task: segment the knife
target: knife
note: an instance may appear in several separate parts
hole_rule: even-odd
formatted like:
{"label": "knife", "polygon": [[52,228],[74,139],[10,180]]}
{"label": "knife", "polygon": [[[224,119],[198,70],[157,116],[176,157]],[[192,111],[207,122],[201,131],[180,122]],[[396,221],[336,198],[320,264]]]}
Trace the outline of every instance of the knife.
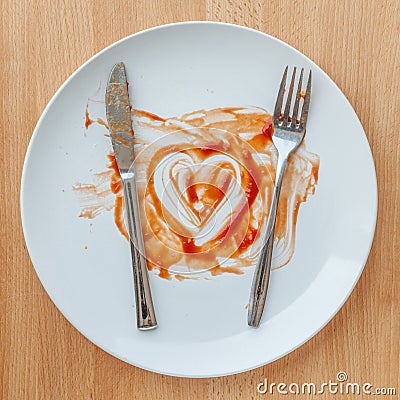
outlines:
{"label": "knife", "polygon": [[138,203],[138,197],[135,177],[134,158],[134,136],[132,127],[127,78],[124,64],[120,62],[113,67],[107,84],[105,101],[106,105],[106,112],[112,144],[122,183],[126,217],[130,242],[135,294],[137,323],[137,329],[142,330],[147,330],[155,328],[157,323],[151,293],[140,219],[140,213]]}

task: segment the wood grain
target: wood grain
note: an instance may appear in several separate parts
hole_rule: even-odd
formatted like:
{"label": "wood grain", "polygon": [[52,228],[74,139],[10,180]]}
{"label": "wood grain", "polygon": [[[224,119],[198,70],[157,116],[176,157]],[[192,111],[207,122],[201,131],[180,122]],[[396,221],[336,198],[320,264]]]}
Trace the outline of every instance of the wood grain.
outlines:
{"label": "wood grain", "polygon": [[[257,393],[256,386],[265,377],[276,382],[327,381],[343,369],[354,380],[371,382],[376,386],[396,386],[400,392],[399,355],[400,320],[398,310],[400,300],[399,245],[400,209],[399,142],[400,112],[400,5],[398,1],[368,0],[308,0],[304,1],[276,0],[192,0],[140,0],[136,1],[56,0],[1,0],[0,47],[1,51],[0,96],[1,167],[0,216],[1,245],[0,250],[0,398],[6,400],[35,399],[220,399],[250,399],[264,397]],[[181,379],[154,374],[125,364],[98,349],[75,330],[52,304],[40,283],[30,262],[23,239],[19,209],[19,185],[24,156],[34,127],[45,106],[59,86],[78,66],[104,47],[129,34],[155,25],[184,20],[214,20],[236,23],[256,28],[284,40],[311,58],[331,76],[351,102],[363,124],[375,158],[380,195],[378,220],[375,241],[363,275],[350,298],[331,323],[300,349],[271,364],[247,373],[216,379]]]}

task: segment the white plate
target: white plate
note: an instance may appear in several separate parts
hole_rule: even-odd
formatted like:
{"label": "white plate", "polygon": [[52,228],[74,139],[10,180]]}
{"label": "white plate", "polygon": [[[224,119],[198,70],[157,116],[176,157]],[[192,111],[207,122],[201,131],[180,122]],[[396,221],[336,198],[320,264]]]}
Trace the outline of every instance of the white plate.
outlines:
{"label": "white plate", "polygon": [[[24,234],[31,259],[41,281],[52,300],[68,320],[87,338],[112,355],[137,366],[160,373],[190,377],[208,377],[238,373],[273,361],[295,349],[316,334],[336,313],[350,294],[361,273],[369,252],[374,233],[377,208],[377,185],[373,159],[363,128],[348,101],[328,76],[306,57],[283,42],[257,31],[233,25],[204,22],[192,22],[162,26],[135,34],[112,45],[89,60],[66,81],[50,102],[40,119],[31,140],[25,162],[22,180],[21,207]],[[134,84],[133,106],[165,117],[179,115],[198,109],[210,109],[215,107],[252,105],[272,110],[284,65],[304,66],[313,70],[313,94],[306,141],[309,150],[319,155],[321,160],[319,183],[315,194],[300,208],[295,255],[286,267],[273,271],[264,319],[258,330],[247,327],[247,303],[254,268],[247,268],[244,275],[225,274],[208,280],[167,281],[150,273],[159,325],[155,331],[140,332],[135,329],[129,247],[114,226],[112,212],[107,212],[92,221],[78,218],[79,204],[71,188],[76,181],[91,181],[93,171],[104,171],[110,143],[101,133],[101,126],[84,129],[84,114],[88,97],[102,97],[109,71],[117,61],[125,61],[129,81]],[[104,105],[91,103],[101,113]],[[101,82],[100,94],[95,92]]]}

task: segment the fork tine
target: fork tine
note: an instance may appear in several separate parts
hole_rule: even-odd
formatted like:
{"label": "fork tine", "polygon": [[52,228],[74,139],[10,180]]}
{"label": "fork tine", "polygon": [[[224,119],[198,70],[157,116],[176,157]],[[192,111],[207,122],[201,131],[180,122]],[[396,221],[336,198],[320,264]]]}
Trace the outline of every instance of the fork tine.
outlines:
{"label": "fork tine", "polygon": [[310,69],[308,80],[305,97],[304,100],[301,116],[300,123],[305,126],[307,121],[311,94],[311,86],[312,74]]}
{"label": "fork tine", "polygon": [[294,86],[294,84],[296,73],[296,67],[294,67],[293,70],[291,81],[287,98],[285,108],[283,119],[283,120],[286,125],[289,121],[289,116],[291,103]]}
{"label": "fork tine", "polygon": [[275,105],[274,114],[274,119],[279,120],[281,113],[285,88],[287,76],[288,66],[286,66],[282,78]]}
{"label": "fork tine", "polygon": [[298,115],[299,104],[301,96],[302,83],[304,68],[302,68],[301,71],[299,80],[298,85],[296,96],[295,104],[294,105],[292,119],[295,124],[297,123]]}

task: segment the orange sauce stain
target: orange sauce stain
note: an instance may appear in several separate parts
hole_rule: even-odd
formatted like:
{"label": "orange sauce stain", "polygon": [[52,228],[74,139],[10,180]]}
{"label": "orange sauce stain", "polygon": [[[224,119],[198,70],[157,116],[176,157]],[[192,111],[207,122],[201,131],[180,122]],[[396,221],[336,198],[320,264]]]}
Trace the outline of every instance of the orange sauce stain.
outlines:
{"label": "orange sauce stain", "polygon": [[107,129],[109,129],[109,127],[107,123],[102,119],[101,118],[97,118],[96,122],[100,125],[104,126]]}
{"label": "orange sauce stain", "polygon": [[264,125],[262,129],[262,134],[270,141],[272,141],[272,137],[274,129],[272,119],[271,117],[266,120]]}
{"label": "orange sauce stain", "polygon": [[[130,147],[131,145],[131,143],[123,139],[121,136],[114,132],[113,136],[114,140],[118,142],[127,147]],[[133,136],[133,131],[131,128],[131,133]]]}
{"label": "orange sauce stain", "polygon": [[256,238],[259,230],[251,226],[249,226],[245,236],[242,242],[240,243],[239,248],[242,251],[246,249],[251,245],[254,243],[255,238]]}
{"label": "orange sauce stain", "polygon": [[108,168],[112,170],[113,172],[112,176],[111,177],[110,186],[112,193],[117,194],[122,190],[122,183],[119,170],[114,153],[110,152],[107,156],[110,162],[108,166]]}
{"label": "orange sauce stain", "polygon": [[94,121],[90,118],[88,108],[88,103],[86,104],[85,115],[85,125],[86,131],[93,122]]}
{"label": "orange sauce stain", "polygon": [[195,243],[195,239],[191,237],[184,237],[180,235],[179,235],[182,245],[182,249],[185,254],[192,254],[199,253],[202,251],[202,247],[200,246],[196,246]]}
{"label": "orange sauce stain", "polygon": [[218,265],[210,269],[210,272],[212,276],[215,276],[220,275],[224,273],[229,273],[233,274],[240,275],[244,274],[243,270],[237,267],[222,267]]}
{"label": "orange sauce stain", "polygon": [[125,238],[129,241],[129,236],[127,231],[125,228],[125,224],[123,218],[123,208],[124,204],[123,200],[124,200],[122,196],[116,196],[115,203],[114,216],[114,220],[116,225],[118,229]]}
{"label": "orange sauce stain", "polygon": [[79,217],[91,219],[93,219],[95,216],[93,212],[89,210],[88,210],[81,212],[79,215]]}
{"label": "orange sauce stain", "polygon": [[174,274],[175,279],[176,279],[180,281],[188,280],[192,280],[196,279],[196,278],[188,276],[186,276],[179,274]]}
{"label": "orange sauce stain", "polygon": [[193,204],[197,203],[199,200],[197,195],[196,186],[197,185],[191,184],[189,182],[187,189],[186,188],[186,193],[190,203]]}
{"label": "orange sauce stain", "polygon": [[[143,203],[146,214],[141,216],[145,240],[155,240],[156,245],[151,244],[146,247],[148,269],[157,268],[159,277],[171,280],[170,266],[181,259],[193,270],[208,269],[212,276],[228,273],[239,275],[244,273],[242,267],[248,263],[240,261],[246,250],[250,248],[258,237],[261,223],[266,220],[273,186],[274,164],[260,166],[255,160],[253,153],[267,154],[272,161],[274,152],[272,142],[273,128],[272,117],[263,111],[230,107],[206,111],[201,110],[183,116],[181,120],[195,128],[220,129],[232,134],[231,139],[225,140],[219,133],[214,135],[205,133],[205,139],[197,145],[172,143],[159,147],[146,159],[147,165],[141,166],[139,160],[137,167],[146,173],[146,186],[140,190],[139,202]],[[199,165],[210,157],[220,154],[230,156],[237,161],[240,169],[240,183],[244,195],[238,209],[233,211],[229,222],[220,228],[219,233],[202,245],[196,245],[196,238],[180,226],[172,228],[165,219],[165,209],[155,190],[154,172],[162,159],[169,154],[182,152]],[[219,205],[228,199],[227,194],[233,182],[232,169],[222,163],[216,168],[207,170],[209,182],[200,182],[196,180],[194,171],[189,174],[185,182],[184,196],[186,204],[202,224],[210,214],[202,214],[202,209],[217,210]],[[313,193],[318,180],[319,160],[318,156],[314,155],[306,162],[311,163],[311,176],[297,192],[296,180],[301,178],[301,172],[292,166],[289,169],[282,192],[277,215],[276,238],[286,237],[288,229],[295,230],[300,204],[306,200],[308,195]],[[129,240],[123,219],[123,207],[122,184],[114,153],[107,155],[109,162],[108,167],[112,172],[109,185],[111,191],[115,196],[114,220],[117,227],[123,236]],[[179,118],[165,119],[147,111],[133,110],[133,114],[140,124],[146,127],[156,127],[160,134],[175,132],[171,125]],[[238,266],[221,266],[216,259],[223,254],[238,260]],[[173,274],[178,281],[194,278],[179,274]],[[238,139],[241,132],[254,134],[247,139]],[[92,123],[86,107],[87,127]],[[96,122],[108,128],[107,124],[99,118]],[[257,222],[253,225],[249,223],[249,217]],[[180,189],[179,185],[175,182],[173,187]],[[227,172],[218,175],[219,169]],[[178,125],[175,131],[183,130]],[[190,137],[191,133],[188,129],[186,134]],[[178,179],[172,174],[172,179]],[[289,247],[295,244],[289,243]]]}
{"label": "orange sauce stain", "polygon": [[140,110],[140,114],[150,119],[155,121],[159,121],[164,122],[165,120],[165,119],[157,115],[147,111]]}
{"label": "orange sauce stain", "polygon": [[114,153],[110,152],[108,155],[109,162],[108,168],[113,172],[111,176],[110,185],[110,189],[112,193],[116,195],[115,202],[114,216],[114,220],[115,224],[122,235],[129,241],[129,236],[127,231],[125,225],[123,218],[123,209],[124,199],[122,193],[122,183],[121,179],[120,174]]}
{"label": "orange sauce stain", "polygon": [[171,280],[171,275],[169,271],[167,270],[169,269],[163,268],[159,268],[159,272],[158,276],[161,278],[162,278],[166,279]]}

